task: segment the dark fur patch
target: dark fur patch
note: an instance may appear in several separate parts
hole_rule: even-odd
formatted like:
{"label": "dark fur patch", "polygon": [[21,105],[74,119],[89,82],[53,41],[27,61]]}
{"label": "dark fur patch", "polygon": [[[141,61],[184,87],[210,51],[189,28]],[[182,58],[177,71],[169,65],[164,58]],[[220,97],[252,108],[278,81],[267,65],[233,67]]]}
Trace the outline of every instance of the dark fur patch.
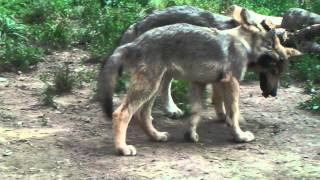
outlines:
{"label": "dark fur patch", "polygon": [[267,31],[270,31],[271,29],[267,23],[266,24],[266,20],[263,20],[261,23],[262,27]]}
{"label": "dark fur patch", "polygon": [[106,117],[112,118],[113,108],[113,98],[111,97],[105,97],[103,102],[101,102],[104,113],[108,116]]}
{"label": "dark fur patch", "polygon": [[269,91],[268,90],[268,86],[267,77],[265,73],[260,73],[259,75],[260,83],[260,87],[263,92]]}

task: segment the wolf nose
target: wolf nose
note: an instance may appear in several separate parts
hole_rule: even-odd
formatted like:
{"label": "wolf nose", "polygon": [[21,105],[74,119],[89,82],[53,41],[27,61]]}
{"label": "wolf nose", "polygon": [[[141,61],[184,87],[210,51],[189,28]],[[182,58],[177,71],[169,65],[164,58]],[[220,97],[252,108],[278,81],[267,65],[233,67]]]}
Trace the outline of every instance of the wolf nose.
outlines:
{"label": "wolf nose", "polygon": [[273,91],[270,93],[272,97],[278,96],[277,95],[277,89],[273,89],[275,90],[271,90]]}

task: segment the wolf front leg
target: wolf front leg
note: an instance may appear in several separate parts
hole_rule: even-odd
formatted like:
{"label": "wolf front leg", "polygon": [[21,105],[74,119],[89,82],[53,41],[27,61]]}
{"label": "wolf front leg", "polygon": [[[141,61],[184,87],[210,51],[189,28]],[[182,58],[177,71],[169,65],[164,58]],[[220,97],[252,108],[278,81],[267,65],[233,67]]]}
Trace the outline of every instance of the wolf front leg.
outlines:
{"label": "wolf front leg", "polygon": [[197,130],[197,127],[201,119],[202,105],[202,97],[205,86],[204,84],[195,83],[191,83],[190,92],[189,97],[190,95],[191,111],[191,116],[189,128],[185,134],[184,137],[186,141],[197,142],[199,141],[199,136],[196,130]]}
{"label": "wolf front leg", "polygon": [[240,142],[249,142],[253,140],[254,140],[254,135],[249,131],[242,131],[239,125],[240,114],[239,107],[239,96],[240,90],[239,83],[237,79],[233,77],[231,77],[229,81],[225,82],[221,82],[222,85],[224,89],[223,93],[226,111],[226,116],[227,114],[226,121],[227,123],[231,128],[232,133],[235,139],[235,141]]}

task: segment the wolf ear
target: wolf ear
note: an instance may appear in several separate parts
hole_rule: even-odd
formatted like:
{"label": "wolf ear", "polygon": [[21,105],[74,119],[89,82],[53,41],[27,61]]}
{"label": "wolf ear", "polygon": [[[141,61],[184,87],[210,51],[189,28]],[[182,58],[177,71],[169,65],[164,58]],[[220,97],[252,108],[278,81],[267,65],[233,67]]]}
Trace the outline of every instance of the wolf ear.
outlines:
{"label": "wolf ear", "polygon": [[303,53],[296,49],[292,48],[285,48],[285,51],[288,58],[292,57],[299,56],[303,55]]}
{"label": "wolf ear", "polygon": [[272,21],[268,19],[265,19],[260,23],[263,28],[267,31],[269,31],[273,29],[276,29],[277,26],[276,25],[272,23]]}
{"label": "wolf ear", "polygon": [[244,23],[248,25],[252,25],[256,24],[254,20],[254,17],[250,14],[249,10],[248,10],[244,8],[243,8],[240,14],[241,17]]}
{"label": "wolf ear", "polygon": [[289,59],[291,57],[300,56],[304,54],[298,50],[294,48],[291,48],[285,47],[281,44],[280,40],[276,34],[274,30],[272,30],[268,32],[274,32],[273,38],[274,40],[274,47],[279,49],[279,48],[284,50],[284,52],[287,58]]}

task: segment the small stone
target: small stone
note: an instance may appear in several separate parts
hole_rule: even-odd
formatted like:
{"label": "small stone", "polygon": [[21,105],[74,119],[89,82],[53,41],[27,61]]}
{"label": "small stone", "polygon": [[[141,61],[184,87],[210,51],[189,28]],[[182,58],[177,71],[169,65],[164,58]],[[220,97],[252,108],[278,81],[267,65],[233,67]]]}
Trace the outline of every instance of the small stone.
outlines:
{"label": "small stone", "polygon": [[0,77],[0,83],[4,82],[8,82],[8,79],[6,78]]}
{"label": "small stone", "polygon": [[12,155],[13,152],[9,149],[5,149],[2,154],[4,156],[8,156]]}

